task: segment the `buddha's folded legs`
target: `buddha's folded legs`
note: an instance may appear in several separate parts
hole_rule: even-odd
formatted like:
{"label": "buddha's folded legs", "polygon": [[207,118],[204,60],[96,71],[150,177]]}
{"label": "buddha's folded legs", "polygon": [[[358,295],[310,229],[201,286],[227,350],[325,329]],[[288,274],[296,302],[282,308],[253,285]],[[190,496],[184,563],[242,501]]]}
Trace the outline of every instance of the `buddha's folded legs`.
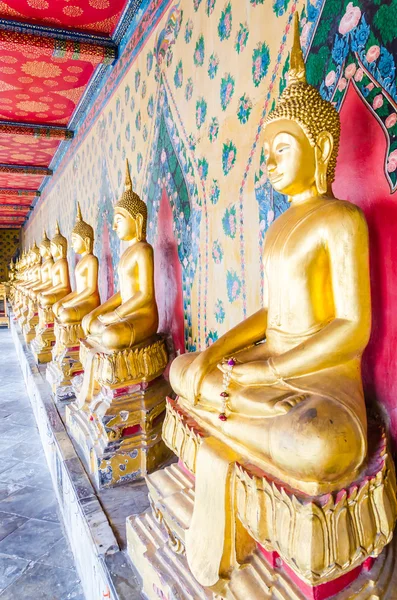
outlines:
{"label": "buddha's folded legs", "polygon": [[88,300],[80,303],[76,306],[68,307],[61,307],[58,314],[58,319],[61,323],[66,324],[73,324],[80,323],[83,317],[89,313],[96,308],[92,300]]}
{"label": "buddha's folded legs", "polygon": [[95,319],[90,326],[91,335],[96,338],[99,344],[110,350],[122,350],[133,346],[150,337],[156,333],[157,329],[157,323],[153,324],[153,319],[149,316],[139,314],[124,318],[117,322],[109,325],[102,324],[99,319]]}

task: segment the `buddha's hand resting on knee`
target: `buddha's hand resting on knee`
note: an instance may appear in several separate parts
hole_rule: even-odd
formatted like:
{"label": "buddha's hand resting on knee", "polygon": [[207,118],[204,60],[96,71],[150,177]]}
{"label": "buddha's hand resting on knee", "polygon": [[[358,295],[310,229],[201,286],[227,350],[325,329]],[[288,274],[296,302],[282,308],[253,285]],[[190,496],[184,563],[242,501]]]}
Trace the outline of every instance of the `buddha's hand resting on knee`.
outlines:
{"label": "buddha's hand resting on knee", "polygon": [[201,385],[206,374],[212,365],[209,353],[207,355],[207,351],[202,351],[190,365],[185,375],[186,379],[187,400],[192,404],[195,405],[199,398]]}
{"label": "buddha's hand resting on knee", "polygon": [[230,377],[233,382],[239,385],[247,387],[267,386],[275,384],[278,380],[274,371],[270,366],[268,360],[264,361],[256,361],[245,363],[237,363],[230,372],[230,367],[225,363],[218,364],[218,368],[224,373],[230,373]]}
{"label": "buddha's hand resting on knee", "polygon": [[109,325],[116,322],[120,320],[120,319],[114,311],[110,311],[110,312],[105,313],[98,316],[98,320],[105,325]]}

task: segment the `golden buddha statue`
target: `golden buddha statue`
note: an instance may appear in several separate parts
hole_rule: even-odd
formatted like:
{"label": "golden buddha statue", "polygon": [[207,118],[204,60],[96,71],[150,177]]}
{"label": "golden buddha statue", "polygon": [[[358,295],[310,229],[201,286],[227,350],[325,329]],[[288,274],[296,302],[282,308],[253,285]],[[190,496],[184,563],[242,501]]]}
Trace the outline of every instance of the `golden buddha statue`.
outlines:
{"label": "golden buddha statue", "polygon": [[53,259],[51,253],[51,243],[44,230],[42,239],[39,246],[39,251],[41,256],[40,281],[35,283],[29,290],[29,309],[27,319],[23,328],[24,336],[26,343],[30,343],[35,337],[35,328],[38,323],[38,315],[37,296],[38,294],[47,290],[52,286],[52,279],[51,274],[53,263]]}
{"label": "golden buddha statue", "polygon": [[35,241],[29,253],[30,257],[30,267],[27,281],[22,290],[22,305],[19,314],[18,322],[22,330],[25,325],[28,317],[29,309],[29,302],[30,298],[29,293],[31,289],[41,281],[41,253]]}
{"label": "golden buddha statue", "polygon": [[130,246],[126,249],[121,258],[118,268],[120,291],[94,310],[83,319],[83,329],[90,338],[104,348],[111,350],[121,350],[135,345],[155,334],[158,326],[158,313],[154,290],[154,275],[153,248],[146,240],[147,206],[132,189],[132,184],[127,162],[125,190],[121,198],[114,208],[114,219],[113,228],[121,240],[130,242]]}
{"label": "golden buddha statue", "polygon": [[38,362],[45,363],[51,361],[51,349],[55,342],[54,329],[54,314],[52,309],[54,304],[70,293],[71,289],[70,285],[68,264],[66,256],[67,254],[67,241],[65,237],[61,235],[58,222],[57,221],[56,226],[55,234],[50,243],[51,254],[54,260],[51,270],[51,286],[46,288],[37,294],[39,322],[36,328],[36,336],[32,343],[32,350],[35,357]]}
{"label": "golden buddha statue", "polygon": [[[367,422],[361,375],[361,357],[370,337],[371,321],[368,232],[364,215],[357,206],[334,197],[332,190],[339,144],[340,122],[337,110],[306,82],[305,67],[299,43],[299,21],[296,17],[288,83],[273,111],[268,114],[264,126],[264,151],[268,176],[274,189],[288,196],[290,208],[273,222],[266,234],[263,257],[265,274],[264,307],[225,334],[205,351],[181,355],[172,362],[169,381],[178,399],[168,403],[162,438],[195,476],[194,481],[186,478],[186,471],[174,465],[147,477],[154,514],[165,524],[173,546],[185,554],[188,568],[200,585],[218,592],[220,597],[255,597],[245,586],[243,574],[239,580],[245,595],[223,594],[230,578],[237,579],[240,565],[251,564],[253,553],[274,552],[309,586],[326,583],[363,564],[368,555],[377,556],[392,537],[396,514],[394,466],[383,454],[380,470],[369,476],[367,470]],[[127,524],[131,557],[149,569],[134,531],[141,521],[131,518]],[[369,494],[355,499],[360,508],[346,520],[337,520],[362,485]],[[376,477],[383,481],[382,498],[374,493]],[[267,597],[265,580],[255,598]]]}
{"label": "golden buddha statue", "polygon": [[77,401],[66,408],[66,418],[69,431],[79,445],[86,463],[94,476],[98,487],[116,484],[141,477],[164,461],[170,455],[161,438],[161,429],[165,408],[165,399],[170,390],[169,383],[161,376],[168,363],[168,354],[164,339],[157,334],[158,314],[154,286],[154,270],[153,249],[146,239],[147,209],[145,204],[133,190],[127,161],[125,187],[121,199],[115,204],[113,227],[120,239],[131,243],[121,256],[118,268],[120,291],[83,318],[82,323],[87,339],[80,341],[80,357],[84,372],[80,388],[74,384]]}
{"label": "golden buddha statue", "polygon": [[58,399],[69,399],[71,392],[70,384],[72,376],[83,369],[78,359],[80,339],[85,337],[81,324],[83,317],[100,305],[100,299],[98,287],[98,258],[93,255],[94,235],[93,228],[82,219],[81,209],[78,202],[76,223],[71,234],[72,246],[76,254],[80,254],[81,258],[75,269],[76,289],[58,301],[53,306],[53,311],[55,318],[55,330],[56,344],[52,353],[53,359],[47,368],[47,378],[51,384]]}

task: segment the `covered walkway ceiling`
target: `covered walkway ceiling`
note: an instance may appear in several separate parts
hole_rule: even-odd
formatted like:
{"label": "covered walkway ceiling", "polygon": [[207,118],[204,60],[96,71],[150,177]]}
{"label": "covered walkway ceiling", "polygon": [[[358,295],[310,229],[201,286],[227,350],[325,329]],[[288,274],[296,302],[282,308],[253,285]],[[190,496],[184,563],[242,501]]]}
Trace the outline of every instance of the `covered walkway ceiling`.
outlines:
{"label": "covered walkway ceiling", "polygon": [[142,0],[0,0],[0,228],[19,228],[23,225],[43,187],[53,173],[53,165],[56,161],[56,155],[67,141],[73,138],[74,131],[101,79],[106,76],[107,67],[116,61],[119,42],[140,5]]}

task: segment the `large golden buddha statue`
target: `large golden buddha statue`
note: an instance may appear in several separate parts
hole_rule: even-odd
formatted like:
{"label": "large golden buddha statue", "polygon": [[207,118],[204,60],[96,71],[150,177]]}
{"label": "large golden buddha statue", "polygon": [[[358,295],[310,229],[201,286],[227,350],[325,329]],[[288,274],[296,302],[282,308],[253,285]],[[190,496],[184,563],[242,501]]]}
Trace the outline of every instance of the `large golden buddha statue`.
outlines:
{"label": "large golden buddha statue", "polygon": [[51,243],[44,230],[42,239],[39,245],[39,250],[41,257],[40,276],[38,281],[30,288],[28,293],[29,297],[29,308],[27,318],[23,328],[24,337],[26,342],[29,343],[34,339],[36,333],[35,328],[38,323],[38,316],[37,295],[42,292],[48,289],[52,286],[51,269],[52,271],[53,259],[51,253]]}
{"label": "large golden buddha statue", "polygon": [[[299,20],[295,21],[295,37],[287,86],[264,125],[263,141],[268,176],[275,190],[288,196],[290,207],[272,224],[266,234],[263,259],[265,275],[264,307],[221,337],[206,351],[181,355],[171,364],[170,381],[178,400],[169,400],[162,438],[179,457],[181,462],[147,477],[153,513],[161,525],[161,536],[151,530],[152,540],[168,534],[173,548],[182,556],[174,587],[160,587],[165,598],[182,580],[194,598],[269,598],[269,586],[281,598],[300,598],[294,583],[310,598],[320,597],[307,590],[332,581],[333,594],[347,584],[343,575],[357,567],[357,576],[368,556],[377,556],[391,539],[396,516],[394,463],[386,455],[385,439],[371,447],[368,464],[367,422],[361,375],[361,357],[369,339],[371,327],[368,234],[364,215],[356,205],[335,198],[332,192],[340,134],[339,115],[331,103],[323,100],[318,91],[306,82],[304,61],[299,44]],[[149,558],[154,551],[159,564],[172,563],[145,535],[142,517],[128,519],[129,553],[146,579],[145,590],[152,599],[151,587],[159,585]],[[272,573],[269,564],[260,571],[264,556],[275,565],[286,565],[285,577],[293,570],[295,579],[284,585],[277,570]],[[207,592],[212,589],[215,596],[195,594],[190,574]],[[189,478],[186,468],[196,476]]]}
{"label": "large golden buddha statue", "polygon": [[125,191],[115,207],[113,228],[121,240],[130,242],[130,246],[123,253],[118,268],[120,291],[94,310],[83,319],[83,326],[85,333],[102,346],[110,350],[119,350],[133,346],[148,338],[157,332],[158,322],[158,313],[154,290],[154,276],[153,249],[146,239],[147,208],[145,204],[133,190],[128,165],[127,165]]}
{"label": "large golden buddha statue", "polygon": [[129,167],[127,161],[125,187],[121,198],[114,206],[113,227],[120,239],[130,243],[120,258],[118,269],[120,291],[84,317],[82,323],[87,339],[80,342],[80,356],[84,371],[81,388],[75,385],[77,401],[66,408],[66,417],[68,429],[80,447],[83,458],[93,474],[98,487],[113,485],[140,478],[163,462],[170,455],[161,438],[161,430],[165,409],[165,397],[171,391],[169,384],[162,375],[168,361],[168,354],[164,338],[157,334],[158,312],[155,298],[153,249],[146,239],[147,211],[146,205],[132,189]]}
{"label": "large golden buddha statue", "polygon": [[53,311],[55,318],[55,331],[56,343],[52,353],[53,361],[48,365],[46,375],[58,400],[66,400],[74,395],[71,386],[71,377],[82,371],[82,366],[79,360],[79,340],[85,337],[82,327],[82,319],[100,304],[100,299],[98,287],[98,258],[93,254],[94,236],[93,228],[83,220],[79,203],[78,202],[76,223],[72,231],[71,238],[72,246],[76,254],[80,254],[81,258],[77,264],[75,270],[76,289],[58,301],[53,306]]}
{"label": "large golden buddha statue", "polygon": [[50,361],[52,356],[51,353],[52,347],[55,343],[54,328],[54,320],[53,305],[71,292],[67,257],[67,240],[60,232],[59,225],[57,221],[54,237],[51,240],[50,248],[54,262],[51,269],[51,275],[52,285],[38,293],[37,297],[39,317],[39,322],[36,328],[36,336],[32,343],[32,351],[37,361],[41,363],[46,363]]}

